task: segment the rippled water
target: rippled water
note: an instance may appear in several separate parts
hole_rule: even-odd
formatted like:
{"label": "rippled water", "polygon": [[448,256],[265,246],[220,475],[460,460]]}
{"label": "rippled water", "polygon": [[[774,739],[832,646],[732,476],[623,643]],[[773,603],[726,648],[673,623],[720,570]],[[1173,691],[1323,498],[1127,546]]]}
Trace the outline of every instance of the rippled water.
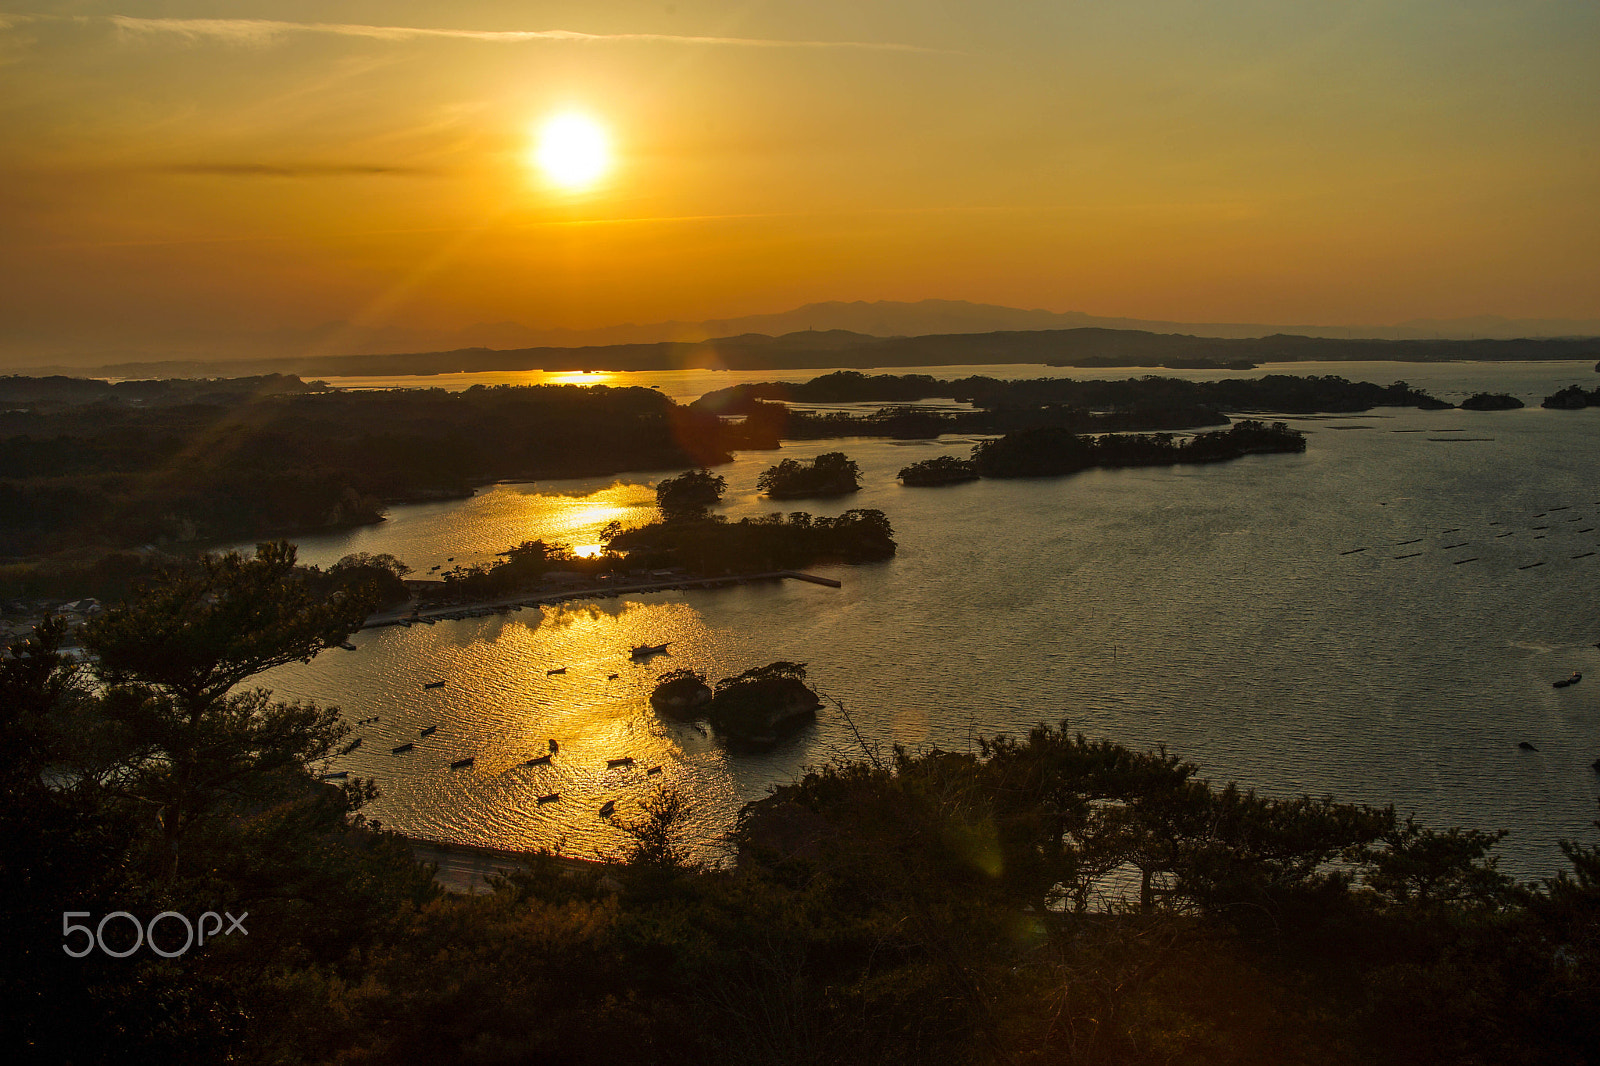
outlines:
{"label": "rippled water", "polygon": [[[659,593],[356,635],[357,647],[264,676],[278,694],[340,704],[350,721],[378,714],[362,747],[335,765],[379,780],[378,818],[418,836],[511,847],[553,845],[575,855],[619,849],[622,838],[595,813],[610,798],[624,815],[661,780],[693,798],[696,834],[707,841],[727,826],[739,806],[813,762],[860,752],[845,720],[831,707],[814,726],[765,756],[732,756],[694,727],[658,722],[645,701],[655,675],[687,665],[719,678],[778,658],[808,662],[815,686],[841,701],[868,742],[963,747],[972,733],[1015,732],[1043,719],[1140,747],[1165,744],[1217,781],[1233,779],[1273,794],[1326,794],[1414,811],[1432,823],[1508,828],[1506,868],[1526,876],[1558,869],[1557,837],[1592,839],[1600,777],[1587,765],[1600,755],[1600,615],[1600,487],[1594,461],[1600,411],[1494,413],[1393,411],[1293,421],[1311,435],[1306,454],[1255,456],[1229,463],[908,490],[893,479],[901,465],[942,452],[964,454],[971,442],[824,441],[783,448],[782,457],[843,449],[863,467],[865,489],[848,499],[786,503],[818,513],[877,506],[891,516],[902,550],[887,564],[822,569],[841,590],[790,581],[717,591]],[[391,551],[418,569],[478,559],[535,536],[589,545],[605,522],[649,519],[654,474],[490,487],[468,501],[397,507],[381,525],[301,541],[303,559],[325,564],[350,551]],[[1401,377],[1452,401],[1486,388],[1536,401],[1563,384],[1600,382],[1586,364],[1367,364],[1293,368],[1385,383]],[[730,517],[776,509],[753,493],[756,475],[780,454],[759,451],[725,466]],[[627,649],[671,640],[671,655],[636,665]],[[561,747],[550,767],[520,766],[553,738]],[[730,375],[704,373],[679,388],[718,387]],[[1577,669],[1586,682],[1562,691],[1549,684]],[[637,764],[608,771],[605,760],[624,755]],[[475,767],[451,772],[449,762],[472,755]],[[391,757],[389,748],[411,740],[416,752]]]}

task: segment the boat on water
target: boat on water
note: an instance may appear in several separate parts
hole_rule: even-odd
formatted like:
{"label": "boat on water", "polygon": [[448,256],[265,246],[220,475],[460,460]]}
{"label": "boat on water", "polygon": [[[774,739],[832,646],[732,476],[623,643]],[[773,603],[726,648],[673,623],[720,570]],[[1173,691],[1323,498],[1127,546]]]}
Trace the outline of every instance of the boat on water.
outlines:
{"label": "boat on water", "polygon": [[343,650],[352,651],[356,651],[356,645],[349,642],[342,642],[340,646]]}
{"label": "boat on water", "polygon": [[645,658],[659,654],[665,654],[670,642],[657,645],[646,645],[634,646],[631,650],[630,656],[636,659]]}
{"label": "boat on water", "polygon": [[551,754],[547,753],[543,755],[531,758],[524,763],[525,766],[531,767],[551,764],[552,758]]}
{"label": "boat on water", "polygon": [[566,667],[561,667],[546,670],[547,676],[564,674],[568,671]]}
{"label": "boat on water", "polygon": [[1578,683],[1582,680],[1582,676],[1581,672],[1574,672],[1570,677],[1553,683],[1553,688],[1564,688],[1569,687]]}
{"label": "boat on water", "polygon": [[422,685],[422,689],[433,689],[441,687],[447,683],[443,680],[429,682]]}
{"label": "boat on water", "polygon": [[390,752],[395,755],[407,753],[411,752],[414,748],[414,743],[409,742],[393,748]]}
{"label": "boat on water", "polygon": [[472,767],[475,762],[475,757],[468,757],[451,762],[450,769],[454,770]]}
{"label": "boat on water", "polygon": [[615,810],[616,800],[608,800],[599,808],[599,812],[600,817],[607,818],[611,817]]}
{"label": "boat on water", "polygon": [[419,731],[419,735],[425,737],[433,735],[439,726],[433,724],[432,726],[424,727]]}
{"label": "boat on water", "polygon": [[322,780],[327,781],[347,779],[349,775],[348,771],[340,771],[324,774],[322,776]]}
{"label": "boat on water", "polygon": [[620,757],[607,760],[607,768],[614,768],[634,765],[634,761],[633,757]]}
{"label": "boat on water", "polygon": [[558,802],[561,798],[559,793],[537,796],[537,804],[542,805],[554,802]]}

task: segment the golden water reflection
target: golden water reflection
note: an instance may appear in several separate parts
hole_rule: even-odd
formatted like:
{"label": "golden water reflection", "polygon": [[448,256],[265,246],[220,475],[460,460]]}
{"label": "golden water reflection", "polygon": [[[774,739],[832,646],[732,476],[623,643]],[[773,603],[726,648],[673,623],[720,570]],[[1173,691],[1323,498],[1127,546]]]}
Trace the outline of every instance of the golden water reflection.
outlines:
{"label": "golden water reflection", "polygon": [[[660,787],[676,788],[691,801],[690,836],[708,847],[726,827],[726,808],[737,792],[724,749],[699,725],[663,721],[650,708],[647,697],[661,673],[684,666],[721,677],[723,657],[736,653],[732,633],[709,625],[695,606],[650,595],[523,610],[508,615],[366,631],[354,637],[358,653],[276,671],[267,681],[282,697],[324,691],[332,667],[369,694],[359,705],[345,704],[343,714],[365,743],[329,766],[376,780],[382,794],[370,814],[415,836],[512,848],[552,847],[571,855],[618,854],[628,842],[613,821],[599,817],[600,806],[613,800],[620,818],[637,817],[639,803]],[[668,643],[670,653],[638,661],[629,654],[636,645]],[[528,760],[550,753],[552,740],[557,750],[547,764],[528,766]],[[475,765],[454,771],[450,765],[468,757]],[[409,742],[414,750],[394,756],[391,749]],[[358,727],[356,723],[375,714],[379,721]]]}

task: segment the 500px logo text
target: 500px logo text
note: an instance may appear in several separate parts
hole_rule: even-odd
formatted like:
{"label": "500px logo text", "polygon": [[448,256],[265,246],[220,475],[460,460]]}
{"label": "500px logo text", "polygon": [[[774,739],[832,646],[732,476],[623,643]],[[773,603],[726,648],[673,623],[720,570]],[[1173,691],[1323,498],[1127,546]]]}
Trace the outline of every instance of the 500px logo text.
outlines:
{"label": "500px logo text", "polygon": [[[195,924],[179,912],[163,911],[142,925],[136,917],[127,911],[114,911],[105,915],[92,930],[89,925],[73,923],[74,918],[91,918],[91,912],[63,912],[63,936],[65,941],[77,933],[82,933],[85,941],[80,951],[67,942],[62,944],[63,951],[71,957],[82,958],[92,953],[97,946],[105,954],[115,958],[125,958],[136,952],[147,943],[151,951],[164,958],[178,958],[197,944],[203,946],[208,936],[214,939],[216,935],[249,934],[243,924],[248,912],[235,917],[230,913],[204,912]],[[107,924],[118,918],[132,929],[132,945],[127,947],[127,937],[114,935],[114,942],[121,947],[108,946],[106,938]],[[185,933],[182,945],[174,950],[168,950],[177,937],[179,925]],[[166,947],[157,944],[157,929],[164,920],[167,924],[162,940]],[[112,925],[115,934],[122,926]],[[224,928],[224,916],[229,924]]]}

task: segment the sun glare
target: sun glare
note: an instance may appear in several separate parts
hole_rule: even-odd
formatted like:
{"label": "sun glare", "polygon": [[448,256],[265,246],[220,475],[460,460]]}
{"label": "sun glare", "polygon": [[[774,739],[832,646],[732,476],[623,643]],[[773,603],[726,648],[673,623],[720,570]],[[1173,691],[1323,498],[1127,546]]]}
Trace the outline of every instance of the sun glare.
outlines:
{"label": "sun glare", "polygon": [[578,191],[591,187],[609,170],[611,161],[609,139],[604,129],[592,119],[582,114],[568,113],[549,118],[539,129],[537,142],[532,158],[548,180],[563,189]]}

